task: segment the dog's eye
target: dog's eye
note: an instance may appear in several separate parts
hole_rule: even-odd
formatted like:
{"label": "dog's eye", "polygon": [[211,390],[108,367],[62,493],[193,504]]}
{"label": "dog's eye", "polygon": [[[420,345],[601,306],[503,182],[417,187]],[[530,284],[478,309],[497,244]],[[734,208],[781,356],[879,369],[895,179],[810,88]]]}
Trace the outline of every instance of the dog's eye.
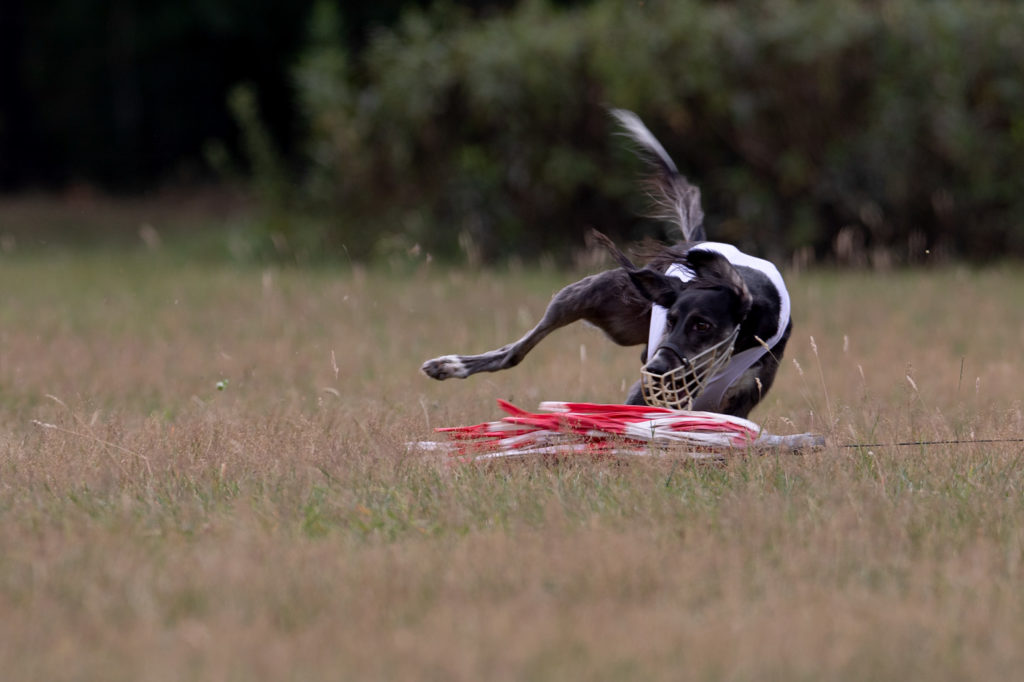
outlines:
{"label": "dog's eye", "polygon": [[674,327],[678,321],[678,316],[672,313],[668,313],[666,320],[667,327],[670,329]]}
{"label": "dog's eye", "polygon": [[709,331],[711,328],[711,324],[705,320],[697,319],[699,320],[694,320],[691,324],[691,329],[696,332],[703,333]]}

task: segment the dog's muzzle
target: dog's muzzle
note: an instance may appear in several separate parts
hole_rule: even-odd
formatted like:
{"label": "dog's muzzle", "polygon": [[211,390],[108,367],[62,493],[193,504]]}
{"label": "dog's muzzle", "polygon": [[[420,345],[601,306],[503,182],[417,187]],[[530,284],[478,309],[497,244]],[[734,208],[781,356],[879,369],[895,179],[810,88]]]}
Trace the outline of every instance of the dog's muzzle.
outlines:
{"label": "dog's muzzle", "polygon": [[680,410],[689,410],[708,382],[726,366],[732,355],[739,328],[738,325],[730,335],[721,341],[690,358],[683,357],[674,347],[664,344],[651,355],[652,359],[661,348],[667,348],[681,358],[681,366],[662,374],[656,374],[648,371],[646,363],[641,370],[641,387],[644,400],[648,405]]}

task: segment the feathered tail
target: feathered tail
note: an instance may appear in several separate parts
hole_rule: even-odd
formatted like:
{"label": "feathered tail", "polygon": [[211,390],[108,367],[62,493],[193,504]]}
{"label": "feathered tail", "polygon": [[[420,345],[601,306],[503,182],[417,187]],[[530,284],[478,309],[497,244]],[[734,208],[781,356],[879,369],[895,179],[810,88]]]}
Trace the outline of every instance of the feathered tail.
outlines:
{"label": "feathered tail", "polygon": [[678,226],[684,241],[702,241],[707,239],[703,224],[704,219],[700,190],[679,173],[678,169],[661,144],[633,112],[621,109],[612,109],[610,113],[623,129],[623,133],[633,141],[640,156],[656,168],[649,180],[649,189],[654,205],[650,217],[672,223]]}

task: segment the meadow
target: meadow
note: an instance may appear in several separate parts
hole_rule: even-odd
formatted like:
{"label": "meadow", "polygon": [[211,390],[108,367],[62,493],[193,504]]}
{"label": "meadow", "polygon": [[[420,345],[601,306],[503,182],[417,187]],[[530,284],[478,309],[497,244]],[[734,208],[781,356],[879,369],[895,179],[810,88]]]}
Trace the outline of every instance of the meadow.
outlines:
{"label": "meadow", "polygon": [[[1024,665],[1024,442],[1022,342],[1024,338],[1024,269],[1010,265],[981,270],[952,266],[888,272],[789,271],[796,328],[775,387],[750,417],[774,433],[817,431],[830,440],[819,453],[733,457],[719,466],[681,460],[518,462],[497,467],[460,466],[410,451],[406,442],[433,437],[432,428],[497,419],[496,397],[533,409],[542,400],[619,401],[637,373],[640,349],[620,349],[581,324],[555,333],[514,370],[439,384],[417,373],[422,360],[448,352],[480,352],[508,342],[533,324],[552,293],[578,273],[524,267],[493,271],[447,269],[420,261],[375,268],[260,269],[131,249],[79,252],[51,249],[0,255],[0,639],[0,668],[10,680],[678,680],[947,680],[1012,678]],[[890,447],[896,441],[979,439],[1009,442]]]}

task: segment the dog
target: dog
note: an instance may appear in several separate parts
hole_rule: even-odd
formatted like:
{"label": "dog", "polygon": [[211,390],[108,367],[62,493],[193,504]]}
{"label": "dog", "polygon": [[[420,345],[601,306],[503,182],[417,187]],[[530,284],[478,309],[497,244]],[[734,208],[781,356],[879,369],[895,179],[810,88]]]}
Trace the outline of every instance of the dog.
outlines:
{"label": "dog", "polygon": [[595,238],[609,250],[621,268],[591,275],[556,292],[539,323],[519,340],[479,355],[445,355],[426,361],[420,370],[433,379],[465,378],[477,373],[504,370],[518,365],[541,340],[556,329],[582,319],[600,328],[613,342],[625,346],[643,345],[641,376],[626,395],[625,404],[708,411],[746,418],[771,388],[792,329],[789,295],[778,269],[768,261],[750,256],[727,244],[707,241],[700,191],[682,175],[661,144],[636,115],[623,109],[610,112],[651,170],[647,187],[656,207],[651,217],[671,222],[681,231],[682,244],[648,246],[646,267],[638,268],[605,236],[595,232]]}

